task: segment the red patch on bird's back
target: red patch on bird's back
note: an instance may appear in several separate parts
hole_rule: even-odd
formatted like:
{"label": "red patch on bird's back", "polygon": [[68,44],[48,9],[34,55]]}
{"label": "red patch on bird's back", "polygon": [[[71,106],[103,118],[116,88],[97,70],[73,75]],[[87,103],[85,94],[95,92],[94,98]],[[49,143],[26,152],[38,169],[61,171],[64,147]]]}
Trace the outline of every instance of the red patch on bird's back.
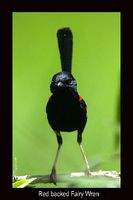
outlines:
{"label": "red patch on bird's back", "polygon": [[79,96],[79,102],[81,102],[83,98],[81,97],[83,96]]}

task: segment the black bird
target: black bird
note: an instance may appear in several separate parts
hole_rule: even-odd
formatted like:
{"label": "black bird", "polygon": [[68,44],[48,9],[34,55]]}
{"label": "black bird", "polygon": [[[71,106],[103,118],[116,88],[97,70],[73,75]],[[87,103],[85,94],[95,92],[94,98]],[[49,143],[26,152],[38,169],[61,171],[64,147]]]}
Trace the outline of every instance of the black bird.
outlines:
{"label": "black bird", "polygon": [[73,41],[73,36],[71,30],[68,28],[62,28],[57,31],[58,44],[60,55],[61,60],[62,72],[57,73],[53,77],[50,85],[50,89],[52,93],[52,95],[49,99],[47,104],[46,109],[48,121],[50,125],[54,131],[56,135],[58,144],[58,147],[54,162],[52,168],[50,179],[55,185],[56,183],[56,164],[59,154],[62,143],[62,137],[60,131],[67,132],[71,132],[77,130],[77,141],[78,143],[85,162],[86,167],[86,171],[89,175],[90,172],[89,165],[82,146],[82,134],[87,121],[87,107],[85,102],[82,97],[78,94],[77,89],[77,83],[71,72],[72,55]]}

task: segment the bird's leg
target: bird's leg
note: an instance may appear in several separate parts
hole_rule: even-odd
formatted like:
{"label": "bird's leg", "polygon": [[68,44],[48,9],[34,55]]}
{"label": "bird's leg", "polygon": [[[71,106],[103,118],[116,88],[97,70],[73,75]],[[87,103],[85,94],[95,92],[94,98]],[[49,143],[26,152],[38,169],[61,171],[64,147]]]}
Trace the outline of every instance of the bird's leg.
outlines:
{"label": "bird's leg", "polygon": [[90,168],[88,162],[88,161],[84,152],[84,150],[82,144],[79,144],[80,149],[84,160],[86,166],[86,170],[85,173],[89,175],[90,173]]}
{"label": "bird's leg", "polygon": [[54,162],[52,168],[50,176],[50,181],[54,183],[56,186],[56,164],[59,154],[61,146],[62,145],[59,145],[57,150]]}
{"label": "bird's leg", "polygon": [[83,157],[86,167],[85,173],[88,175],[90,175],[91,174],[89,164],[85,154],[84,151],[82,144],[82,134],[80,133],[78,133],[77,141],[78,143]]}
{"label": "bird's leg", "polygon": [[58,145],[58,147],[55,158],[52,168],[50,176],[50,181],[54,183],[56,186],[56,165],[59,154],[61,148],[62,142],[62,138],[60,134],[60,132],[56,131],[55,131],[57,139]]}

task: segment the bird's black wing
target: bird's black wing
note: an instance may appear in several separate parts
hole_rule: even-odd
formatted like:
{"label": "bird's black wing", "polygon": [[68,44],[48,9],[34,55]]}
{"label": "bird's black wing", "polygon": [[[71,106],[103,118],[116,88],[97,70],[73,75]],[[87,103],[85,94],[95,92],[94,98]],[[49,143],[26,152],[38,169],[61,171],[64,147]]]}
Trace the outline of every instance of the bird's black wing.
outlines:
{"label": "bird's black wing", "polygon": [[80,107],[80,119],[78,127],[78,142],[81,142],[82,140],[82,134],[86,124],[87,120],[87,106],[85,102],[81,96],[79,96],[79,99],[78,99]]}

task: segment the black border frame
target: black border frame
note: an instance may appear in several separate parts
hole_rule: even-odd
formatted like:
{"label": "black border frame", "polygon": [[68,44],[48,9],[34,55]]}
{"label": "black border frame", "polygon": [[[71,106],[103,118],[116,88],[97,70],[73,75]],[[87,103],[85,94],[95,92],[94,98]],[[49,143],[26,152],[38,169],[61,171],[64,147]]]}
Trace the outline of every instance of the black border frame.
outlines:
{"label": "black border frame", "polygon": [[[127,15],[126,5],[120,0],[116,1],[104,1],[92,2],[88,3],[86,0],[84,3],[80,4],[80,2],[74,2],[77,4],[69,4],[68,1],[56,4],[57,8],[55,7],[54,0],[52,3],[50,0],[49,5],[42,2],[44,1],[30,1],[32,2],[24,1],[19,1],[5,2],[0,8],[0,25],[2,26],[0,29],[0,44],[2,44],[0,60],[0,93],[2,94],[0,98],[1,103],[0,107],[1,119],[1,125],[2,130],[0,135],[3,137],[0,139],[1,155],[1,163],[0,176],[2,179],[0,186],[0,191],[5,195],[3,196],[10,195],[19,198],[22,196],[33,199],[43,199],[38,197],[38,192],[40,189],[13,189],[12,186],[12,65],[12,12],[121,12],[121,75],[121,97],[123,97],[124,105],[126,100],[124,91],[129,89],[127,85],[129,80],[126,75],[124,82],[123,80],[124,70],[124,66],[126,65],[126,61],[124,58],[123,48],[125,48],[126,42],[123,42],[123,37],[125,33],[126,29],[125,22],[125,15]],[[127,185],[127,178],[128,172],[127,168],[123,168],[123,163],[126,162],[122,160],[121,162],[122,166],[122,179],[121,188],[107,189],[98,188],[92,189],[88,189],[91,191],[96,191],[100,193],[100,198],[105,199],[112,199],[112,197],[117,198],[122,197],[126,192],[122,184]],[[126,117],[126,109],[121,106],[121,118],[122,128],[121,143],[122,151],[121,158],[128,156],[124,154],[127,150],[124,143],[128,143],[127,138],[123,133],[130,129],[127,126],[123,125]],[[69,191],[72,189],[63,189],[62,187],[61,191]],[[49,190],[56,191],[60,189],[49,189]],[[75,188],[72,190],[81,190]],[[43,190],[48,191],[48,189],[41,189]],[[127,174],[125,176],[125,170]]]}

